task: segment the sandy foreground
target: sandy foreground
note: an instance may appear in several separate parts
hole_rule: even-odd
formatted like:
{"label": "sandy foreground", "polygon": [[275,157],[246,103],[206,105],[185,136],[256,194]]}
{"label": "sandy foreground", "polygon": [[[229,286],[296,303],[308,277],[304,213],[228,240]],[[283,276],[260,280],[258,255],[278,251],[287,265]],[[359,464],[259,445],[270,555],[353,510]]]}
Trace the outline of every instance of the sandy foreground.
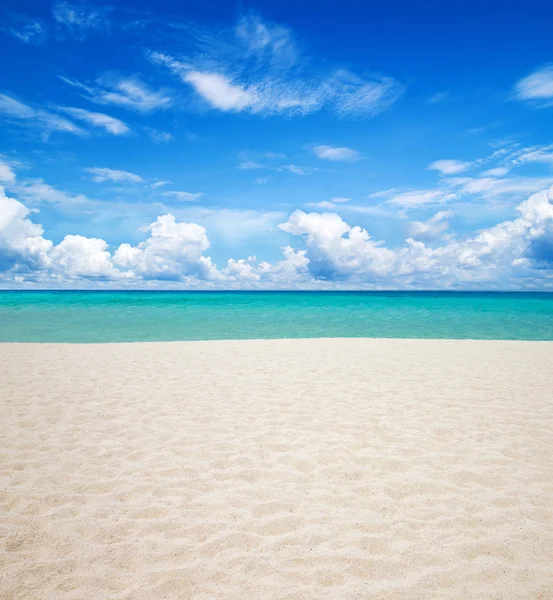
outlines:
{"label": "sandy foreground", "polygon": [[0,344],[0,519],[0,599],[66,600],[249,599],[504,599],[553,599],[553,343],[396,340],[359,339],[63,345]]}

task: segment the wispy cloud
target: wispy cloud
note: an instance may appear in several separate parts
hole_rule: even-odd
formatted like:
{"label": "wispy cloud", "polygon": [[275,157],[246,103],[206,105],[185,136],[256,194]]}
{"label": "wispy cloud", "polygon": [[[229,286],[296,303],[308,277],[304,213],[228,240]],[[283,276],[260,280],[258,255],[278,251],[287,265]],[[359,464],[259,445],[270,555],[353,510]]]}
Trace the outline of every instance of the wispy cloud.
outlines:
{"label": "wispy cloud", "polygon": [[120,182],[140,183],[143,182],[143,178],[136,174],[127,171],[117,170],[106,168],[93,167],[91,168],[86,168],[83,170],[93,175],[92,180],[99,183],[107,181]]}
{"label": "wispy cloud", "polygon": [[515,86],[515,95],[519,100],[532,101],[545,106],[553,106],[553,64],[548,64],[543,66],[527,76],[518,81]]}
{"label": "wispy cloud", "polygon": [[428,98],[428,103],[435,104],[441,102],[449,98],[449,92],[445,91],[434,94]]}
{"label": "wispy cloud", "polygon": [[109,18],[110,8],[105,6],[94,6],[88,2],[74,3],[61,0],[55,3],[52,10],[52,16],[63,32],[68,34],[75,39],[85,39],[89,33],[96,31],[108,30],[110,25]]}
{"label": "wispy cloud", "polygon": [[398,194],[387,200],[388,203],[398,207],[407,208],[413,208],[427,205],[438,204],[454,200],[457,198],[456,194],[446,190],[441,190],[415,190]]}
{"label": "wispy cloud", "polygon": [[200,192],[193,193],[184,191],[168,191],[162,193],[163,196],[172,197],[179,201],[190,202],[194,202],[199,200],[204,194]]}
{"label": "wispy cloud", "polygon": [[39,18],[33,18],[20,14],[8,13],[4,18],[4,24],[0,26],[0,30],[6,31],[24,43],[39,45],[45,42],[48,37],[48,30],[44,23]]}
{"label": "wispy cloud", "polygon": [[118,119],[102,113],[92,112],[84,109],[71,107],[58,107],[58,109],[69,114],[74,118],[87,123],[95,127],[101,128],[114,135],[124,135],[130,133],[130,128],[122,121]]}
{"label": "wispy cloud", "polygon": [[46,183],[41,179],[31,179],[14,185],[13,189],[19,199],[31,205],[43,202],[47,203],[75,205],[76,204],[83,204],[91,202],[84,194],[73,194],[57,188]]}
{"label": "wispy cloud", "polygon": [[352,161],[357,160],[360,156],[358,152],[352,149],[345,147],[334,147],[327,145],[320,145],[312,147],[312,150],[319,159],[333,161]]}
{"label": "wispy cloud", "polygon": [[6,118],[21,125],[36,127],[42,131],[42,137],[45,141],[52,132],[56,131],[70,133],[77,135],[85,135],[86,131],[81,128],[71,121],[44,109],[34,108],[12,97],[5,94],[0,94],[0,114]]}
{"label": "wispy cloud", "polygon": [[173,134],[166,132],[161,131],[154,128],[148,127],[144,127],[144,130],[152,140],[156,143],[166,143],[172,141],[174,138]]}
{"label": "wispy cloud", "polygon": [[431,170],[435,170],[439,172],[443,175],[449,175],[456,174],[462,172],[466,170],[470,167],[470,163],[465,162],[457,160],[449,159],[444,159],[442,160],[438,160],[431,163],[428,168]]}
{"label": "wispy cloud", "polygon": [[89,100],[96,103],[113,105],[143,113],[149,113],[157,110],[169,108],[173,103],[173,98],[170,92],[165,89],[153,90],[136,76],[124,76],[114,73],[107,73],[95,80],[97,85],[89,85],[60,75],[61,80],[71,86],[80,90],[82,95]]}
{"label": "wispy cloud", "polygon": [[[340,116],[364,116],[373,115],[389,107],[402,94],[403,86],[393,78],[379,75],[361,76],[344,69],[313,68],[313,61],[302,56],[295,42],[293,33],[287,27],[265,22],[255,15],[241,18],[233,29],[218,31],[201,31],[191,28],[188,35],[193,42],[187,57],[178,58],[167,53],[154,51],[148,53],[150,60],[169,69],[203,101],[205,106],[228,112],[248,112],[256,114],[274,114],[303,115],[325,108]],[[305,66],[308,62],[310,66],[309,72]]]}

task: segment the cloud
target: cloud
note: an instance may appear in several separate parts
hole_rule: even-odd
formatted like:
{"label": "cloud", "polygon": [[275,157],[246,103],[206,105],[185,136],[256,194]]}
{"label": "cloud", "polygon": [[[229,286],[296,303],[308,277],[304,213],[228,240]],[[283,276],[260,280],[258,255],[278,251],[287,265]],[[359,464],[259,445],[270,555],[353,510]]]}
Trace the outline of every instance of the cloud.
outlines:
{"label": "cloud", "polygon": [[387,203],[404,208],[413,208],[421,206],[442,203],[457,199],[456,194],[446,190],[441,190],[415,190],[398,194],[387,200]]}
{"label": "cloud", "polygon": [[19,101],[12,97],[5,94],[0,94],[0,115],[4,115],[4,117],[21,125],[36,127],[42,130],[42,136],[43,140],[47,140],[52,132],[57,131],[75,134],[76,135],[85,135],[86,131],[67,119],[48,111],[41,109],[36,109]]}
{"label": "cloud", "polygon": [[24,15],[16,14],[11,13],[5,16],[5,22],[4,26],[0,28],[10,33],[22,42],[35,45],[39,45],[45,42],[48,37],[48,29],[40,19],[28,17]]}
{"label": "cloud", "polygon": [[92,86],[61,76],[60,77],[65,83],[81,91],[82,95],[90,101],[100,104],[117,106],[141,113],[147,113],[170,108],[174,102],[171,93],[165,89],[153,90],[136,76],[125,76],[109,72],[96,79],[96,86]]}
{"label": "cloud", "polygon": [[450,175],[459,173],[467,170],[470,165],[470,163],[463,162],[458,160],[446,159],[435,161],[429,165],[428,169],[439,171],[443,175]]}
{"label": "cloud", "polygon": [[449,98],[449,92],[445,91],[446,92],[439,92],[428,98],[428,102],[432,104],[435,104],[443,101]]}
{"label": "cloud", "polygon": [[130,133],[130,128],[122,121],[118,119],[102,113],[98,113],[79,108],[67,107],[59,107],[57,108],[69,114],[76,119],[83,121],[95,127],[101,128],[114,135],[125,135]]}
{"label": "cloud", "polygon": [[72,194],[59,189],[46,183],[41,179],[31,179],[11,186],[11,187],[17,195],[19,199],[31,204],[37,204],[43,202],[47,203],[73,205],[78,205],[87,204],[91,202],[84,194]]}
{"label": "cloud", "polygon": [[160,131],[154,128],[148,127],[144,127],[144,129],[151,139],[156,143],[166,143],[175,139],[172,133]]}
{"label": "cloud", "polygon": [[336,161],[353,161],[359,159],[359,153],[352,149],[345,147],[334,147],[327,145],[319,145],[312,148],[317,157],[323,160]]}
{"label": "cloud", "polygon": [[342,68],[314,67],[314,61],[302,56],[290,30],[280,25],[265,22],[256,16],[245,16],[240,19],[234,28],[218,31],[202,31],[197,28],[188,28],[191,45],[187,56],[178,58],[163,52],[149,52],[148,56],[152,62],[167,68],[183,82],[206,107],[227,112],[245,112],[264,115],[274,114],[303,115],[324,109],[342,117],[360,117],[373,115],[385,110],[394,103],[403,91],[403,86],[393,78],[380,75],[360,76]]}
{"label": "cloud", "polygon": [[408,236],[415,239],[419,239],[423,241],[432,242],[436,240],[441,239],[449,228],[449,224],[447,219],[453,215],[453,211],[440,211],[427,221],[414,221],[410,223],[407,228]]}
{"label": "cloud", "polygon": [[194,193],[183,191],[168,191],[161,194],[164,196],[172,197],[179,201],[190,202],[194,202],[199,200],[204,194],[201,192]]}
{"label": "cloud", "polygon": [[[349,281],[407,285],[423,286],[427,283],[443,288],[452,285],[469,287],[490,284],[520,286],[523,277],[535,277],[545,269],[553,269],[553,187],[531,196],[517,207],[518,216],[514,219],[502,222],[471,237],[460,239],[450,239],[434,248],[427,247],[423,242],[408,238],[403,246],[393,249],[387,248],[381,243],[374,241],[365,229],[351,226],[335,213],[307,213],[297,210],[280,226],[282,230],[305,239],[307,268],[313,278],[334,281]],[[439,213],[429,222],[443,223],[449,213]],[[428,234],[429,230],[419,223],[419,234]]]}
{"label": "cloud", "polygon": [[184,81],[191,84],[193,87],[210,105],[223,111],[240,111],[254,104],[257,99],[253,93],[233,84],[228,77],[215,73],[203,73],[195,71],[189,71],[183,77]]}
{"label": "cloud", "polygon": [[311,207],[323,209],[328,210],[336,209],[338,205],[342,205],[342,204],[350,202],[350,198],[340,197],[334,197],[329,200],[324,201],[307,203],[306,205]]}
{"label": "cloud", "polygon": [[481,174],[485,177],[502,177],[506,175],[509,171],[509,169],[505,167],[496,167],[498,168],[493,168],[486,171]]}
{"label": "cloud", "polygon": [[104,182],[109,181],[120,182],[139,183],[143,182],[143,178],[133,173],[125,171],[106,168],[101,168],[96,167],[92,168],[84,168],[85,171],[93,175],[93,181],[98,182]]}
{"label": "cloud", "polygon": [[0,183],[8,183],[10,184],[15,183],[16,179],[15,173],[10,165],[0,160]]}
{"label": "cloud", "polygon": [[258,169],[263,168],[268,168],[264,165],[256,162],[254,161],[248,160],[240,163],[238,168],[244,170]]}
{"label": "cloud", "polygon": [[[365,287],[404,287],[519,288],[539,282],[551,289],[553,282],[543,277],[553,269],[553,188],[536,193],[518,205],[516,217],[464,238],[445,236],[444,224],[452,213],[442,212],[412,228],[417,237],[443,241],[432,248],[410,236],[399,247],[391,248],[372,238],[367,230],[350,224],[334,213],[306,213],[298,209],[279,225],[281,231],[295,237],[302,248],[282,247],[284,258],[276,263],[258,262],[254,256],[243,259],[229,258],[221,271],[205,253],[210,246],[206,227],[192,222],[179,221],[171,214],[159,215],[147,228],[148,238],[136,245],[124,243],[112,250],[104,240],[69,234],[57,245],[45,238],[43,228],[32,221],[33,213],[19,201],[8,197],[0,187],[0,279],[5,283],[25,281],[61,285],[65,282],[109,281],[132,286],[142,281],[179,282],[192,286],[241,287],[292,287],[300,285],[311,287],[338,287],[343,284]],[[266,229],[272,230],[281,214],[254,213],[247,218],[244,211],[215,210],[205,209],[205,216],[227,227],[232,235],[236,235],[236,228],[248,220],[248,228],[258,234]],[[432,227],[440,224],[441,232],[431,231]]]}
{"label": "cloud", "polygon": [[62,1],[58,1],[53,5],[52,16],[61,29],[75,39],[84,40],[89,33],[109,29],[109,20],[108,16],[110,11],[109,7],[104,7],[94,6],[87,2],[73,3]]}
{"label": "cloud", "polygon": [[118,267],[130,270],[135,277],[142,277],[147,279],[170,280],[179,280],[187,276],[195,276],[201,279],[211,279],[216,277],[217,273],[209,257],[203,256],[203,252],[210,247],[205,228],[194,223],[177,222],[172,214],[166,214],[157,218],[148,228],[151,236],[145,241],[134,247],[129,244],[122,244],[115,253],[113,259],[114,264]]}
{"label": "cloud", "polygon": [[551,106],[553,98],[553,64],[546,64],[529,75],[518,81],[515,86],[515,97],[521,100],[537,102],[547,106]]}
{"label": "cloud", "polygon": [[538,147],[525,149],[518,154],[513,162],[516,164],[531,163],[542,163],[553,166],[553,146],[547,146],[543,147]]}
{"label": "cloud", "polygon": [[268,178],[262,177],[254,179],[254,182],[259,185],[264,185],[268,182]]}
{"label": "cloud", "polygon": [[277,170],[286,170],[294,174],[299,175],[309,175],[313,173],[319,169],[314,168],[310,168],[302,167],[296,165],[290,164],[292,165],[284,165]]}

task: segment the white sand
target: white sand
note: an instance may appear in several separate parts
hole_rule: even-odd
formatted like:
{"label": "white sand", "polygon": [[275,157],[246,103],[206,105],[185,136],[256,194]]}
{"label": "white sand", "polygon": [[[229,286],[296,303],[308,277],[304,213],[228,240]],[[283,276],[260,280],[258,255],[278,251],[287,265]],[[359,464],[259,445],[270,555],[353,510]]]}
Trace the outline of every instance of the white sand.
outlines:
{"label": "white sand", "polygon": [[92,345],[0,344],[1,454],[0,598],[29,600],[288,599],[462,599],[553,599],[553,343],[377,340],[280,340],[267,341]]}

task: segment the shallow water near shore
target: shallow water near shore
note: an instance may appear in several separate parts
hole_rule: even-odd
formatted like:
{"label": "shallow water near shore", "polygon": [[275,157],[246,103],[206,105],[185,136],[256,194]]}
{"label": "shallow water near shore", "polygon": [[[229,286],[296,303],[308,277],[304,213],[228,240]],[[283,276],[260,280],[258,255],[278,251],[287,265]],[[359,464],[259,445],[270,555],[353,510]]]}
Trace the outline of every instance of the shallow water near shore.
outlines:
{"label": "shallow water near shore", "polygon": [[173,292],[107,291],[1,291],[0,296],[0,342],[111,342],[342,337],[529,340],[553,340],[553,293],[453,292]]}

